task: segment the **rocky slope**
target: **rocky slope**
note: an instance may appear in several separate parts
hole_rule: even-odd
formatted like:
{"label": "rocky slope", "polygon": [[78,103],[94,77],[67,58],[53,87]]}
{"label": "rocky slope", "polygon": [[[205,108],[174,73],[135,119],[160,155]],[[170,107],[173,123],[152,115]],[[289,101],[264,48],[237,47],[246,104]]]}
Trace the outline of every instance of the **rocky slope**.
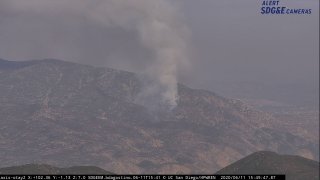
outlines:
{"label": "rocky slope", "polygon": [[136,103],[135,98],[141,90],[141,84],[137,76],[133,73],[106,68],[99,68],[56,60],[45,60],[20,62],[0,61],[0,167],[31,163],[44,163],[58,166],[87,165],[95,165],[116,173],[208,173],[213,172],[253,152],[261,150],[269,150],[289,154],[308,154],[308,157],[318,158],[318,145],[300,136],[276,128],[276,120],[268,114],[255,110],[236,100],[227,99],[208,91],[192,89],[180,84],[178,106],[169,112],[155,113]]}
{"label": "rocky slope", "polygon": [[264,151],[260,151],[252,154],[224,168],[217,172],[216,174],[285,174],[287,180],[319,180],[319,162],[304,158],[299,156],[285,155],[280,155],[273,152]]}

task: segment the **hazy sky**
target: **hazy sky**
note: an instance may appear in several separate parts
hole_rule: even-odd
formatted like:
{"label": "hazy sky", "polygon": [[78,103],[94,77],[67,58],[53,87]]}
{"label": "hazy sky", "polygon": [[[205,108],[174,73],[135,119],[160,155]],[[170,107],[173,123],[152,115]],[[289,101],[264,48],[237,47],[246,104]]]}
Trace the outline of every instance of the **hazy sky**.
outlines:
{"label": "hazy sky", "polygon": [[[312,8],[312,15],[260,15],[261,0],[256,0],[175,0],[177,20],[187,28],[186,38],[188,63],[185,67],[178,67],[179,80],[185,82],[193,87],[214,89],[214,81],[228,81],[232,82],[247,81],[273,83],[294,83],[298,82],[309,84],[314,88],[318,87],[319,59],[319,0],[280,0],[280,4],[292,8]],[[91,13],[89,8],[80,0],[74,1],[70,0],[60,1],[53,6],[46,6],[34,0],[27,1],[23,0],[0,0],[0,58],[11,60],[20,60],[50,58],[54,58],[100,66],[107,66],[132,71],[139,71],[149,65],[152,52],[142,43],[135,30],[118,26],[106,26],[86,16]]]}
{"label": "hazy sky", "polygon": [[200,74],[206,75],[218,80],[222,77],[231,80],[247,80],[276,81],[280,82],[285,81],[293,82],[298,81],[310,81],[314,82],[318,76],[319,49],[319,35],[318,0],[312,0],[303,1],[297,0],[281,0],[280,3],[288,7],[303,8],[312,8],[314,14],[310,15],[278,15],[268,16],[259,14],[259,9],[262,1],[249,0],[233,1],[214,1],[206,0],[194,1],[190,0],[185,2],[186,15],[189,26],[192,30],[192,44],[196,61],[195,67]]}

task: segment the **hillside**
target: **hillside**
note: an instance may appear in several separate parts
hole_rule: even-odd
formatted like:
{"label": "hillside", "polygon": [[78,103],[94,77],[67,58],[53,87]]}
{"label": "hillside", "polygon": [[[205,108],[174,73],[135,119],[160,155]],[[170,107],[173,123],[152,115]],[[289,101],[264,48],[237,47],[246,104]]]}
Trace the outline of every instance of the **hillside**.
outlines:
{"label": "hillside", "polygon": [[16,62],[0,60],[0,167],[32,163],[47,164],[64,167],[78,165],[92,165],[104,168],[116,173],[209,173],[217,170],[253,152],[264,150],[268,150],[286,154],[309,155],[307,157],[318,158],[318,145],[304,137],[276,128],[279,121],[275,120],[271,115],[254,109],[237,100],[227,99],[209,91],[193,89],[179,83],[178,88],[179,97],[178,106],[171,111],[156,113],[143,106],[136,103],[135,98],[142,88],[140,80],[136,74],[108,68],[100,68],[57,60],[46,60]]}
{"label": "hillside", "polygon": [[285,174],[287,180],[319,180],[319,162],[318,162],[298,156],[286,155],[280,155],[273,152],[264,151],[260,151],[252,154],[220,170],[215,174]]}

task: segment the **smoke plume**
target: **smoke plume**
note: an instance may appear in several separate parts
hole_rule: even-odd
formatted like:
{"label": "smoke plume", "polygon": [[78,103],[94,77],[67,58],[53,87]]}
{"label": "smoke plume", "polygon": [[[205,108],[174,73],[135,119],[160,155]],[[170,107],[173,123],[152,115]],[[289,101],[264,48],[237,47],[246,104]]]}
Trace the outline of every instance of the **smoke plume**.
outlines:
{"label": "smoke plume", "polygon": [[[177,92],[177,73],[178,67],[183,66],[187,64],[186,49],[186,41],[187,29],[181,21],[181,16],[176,5],[172,1],[160,0],[89,0],[85,1],[63,0],[5,0],[0,2],[0,16],[14,16],[26,14],[33,16],[34,18],[49,17],[82,17],[87,20],[98,24],[106,28],[120,28],[137,33],[139,40],[143,47],[149,50],[152,55],[149,60],[151,63],[140,73],[142,81],[143,88],[136,99],[136,102],[149,107],[154,108],[165,106],[170,109],[176,106],[178,97]],[[68,23],[73,23],[71,18]],[[3,18],[0,17],[0,23]]]}

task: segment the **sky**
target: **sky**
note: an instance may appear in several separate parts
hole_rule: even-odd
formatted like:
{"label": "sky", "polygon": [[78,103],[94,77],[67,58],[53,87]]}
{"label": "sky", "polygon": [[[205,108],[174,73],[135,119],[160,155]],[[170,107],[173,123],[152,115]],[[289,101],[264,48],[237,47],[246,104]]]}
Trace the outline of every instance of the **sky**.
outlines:
{"label": "sky", "polygon": [[[84,0],[58,0],[56,4],[45,0],[0,0],[0,58],[10,60],[22,60],[53,58],[93,65],[111,67],[136,72],[141,72],[148,67],[157,66],[163,66],[162,71],[166,70],[167,65],[172,65],[171,61],[164,62],[153,57],[154,51],[163,48],[163,43],[178,52],[180,60],[173,59],[175,71],[168,71],[173,76],[177,76],[177,80],[195,88],[209,89],[223,93],[224,89],[222,84],[248,82],[265,84],[276,90],[279,85],[297,84],[300,94],[311,93],[311,98],[318,98],[319,64],[319,0],[280,0],[280,4],[292,8],[303,8],[312,9],[312,15],[264,15],[260,14],[262,0],[186,0],[166,1],[158,6],[151,3],[142,3],[135,5],[126,0],[111,5],[117,8],[108,8],[108,3],[98,8],[99,0],[93,0],[89,3]],[[155,34],[148,34],[148,16],[163,20],[170,29],[159,32],[165,35],[158,38],[164,42],[152,38]],[[138,22],[143,25],[131,25]]]}
{"label": "sky", "polygon": [[289,0],[283,0],[279,2],[287,7],[304,8],[312,8],[314,14],[305,16],[293,15],[286,15],[282,16],[276,15],[271,16],[261,15],[259,12],[261,1],[246,0],[242,1],[219,1],[201,0],[196,2],[189,0],[185,5],[187,18],[193,33],[193,39],[192,44],[195,51],[199,67],[202,73],[211,73],[213,70],[218,76],[223,75],[225,79],[249,81],[258,79],[262,81],[278,81],[283,82],[310,81],[314,82],[318,76],[319,46],[319,32],[318,1],[308,0],[309,1]]}

